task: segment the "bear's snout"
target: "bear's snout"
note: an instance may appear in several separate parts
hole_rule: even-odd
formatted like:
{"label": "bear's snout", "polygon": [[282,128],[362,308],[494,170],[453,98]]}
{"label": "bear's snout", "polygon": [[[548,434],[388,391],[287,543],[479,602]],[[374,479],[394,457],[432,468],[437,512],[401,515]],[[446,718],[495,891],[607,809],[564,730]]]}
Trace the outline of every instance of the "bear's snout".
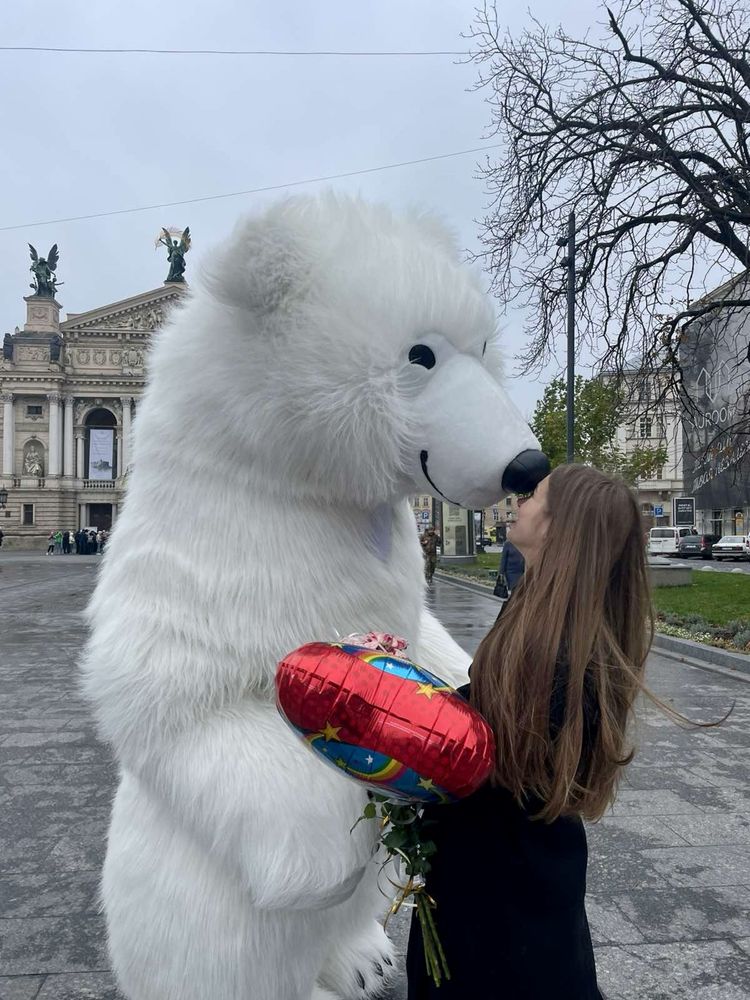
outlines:
{"label": "bear's snout", "polygon": [[530,449],[521,452],[510,462],[503,473],[502,484],[503,491],[513,493],[530,493],[550,472],[550,461],[542,451],[534,449]]}

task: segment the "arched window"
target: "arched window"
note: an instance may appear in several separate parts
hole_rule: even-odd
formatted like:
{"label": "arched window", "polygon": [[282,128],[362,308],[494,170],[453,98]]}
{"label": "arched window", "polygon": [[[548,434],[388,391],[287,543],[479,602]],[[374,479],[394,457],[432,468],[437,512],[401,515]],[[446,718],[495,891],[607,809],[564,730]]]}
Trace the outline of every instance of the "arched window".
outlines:
{"label": "arched window", "polygon": [[117,422],[113,413],[109,409],[99,408],[90,411],[85,420],[84,476],[88,479],[112,480],[116,477],[117,463],[117,436],[116,432]]}

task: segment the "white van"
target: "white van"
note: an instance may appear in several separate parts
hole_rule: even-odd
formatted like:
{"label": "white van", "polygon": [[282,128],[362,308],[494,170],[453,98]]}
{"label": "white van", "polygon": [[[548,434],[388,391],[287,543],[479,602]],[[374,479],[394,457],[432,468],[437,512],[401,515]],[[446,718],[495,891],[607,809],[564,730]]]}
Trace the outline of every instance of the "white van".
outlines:
{"label": "white van", "polygon": [[680,539],[688,535],[699,534],[694,527],[668,527],[655,527],[650,529],[648,551],[650,555],[665,555],[676,556],[678,552]]}

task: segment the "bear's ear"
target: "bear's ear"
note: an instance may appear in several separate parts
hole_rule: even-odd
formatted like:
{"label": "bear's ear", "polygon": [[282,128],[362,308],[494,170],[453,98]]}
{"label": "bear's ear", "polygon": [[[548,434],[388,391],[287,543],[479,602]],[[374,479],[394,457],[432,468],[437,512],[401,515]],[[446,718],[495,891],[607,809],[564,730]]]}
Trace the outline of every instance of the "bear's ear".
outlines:
{"label": "bear's ear", "polygon": [[308,283],[311,255],[300,233],[293,230],[287,220],[267,216],[242,221],[227,242],[214,253],[204,266],[202,279],[213,296],[226,304],[262,314],[268,314],[280,308],[284,302],[298,298]]}

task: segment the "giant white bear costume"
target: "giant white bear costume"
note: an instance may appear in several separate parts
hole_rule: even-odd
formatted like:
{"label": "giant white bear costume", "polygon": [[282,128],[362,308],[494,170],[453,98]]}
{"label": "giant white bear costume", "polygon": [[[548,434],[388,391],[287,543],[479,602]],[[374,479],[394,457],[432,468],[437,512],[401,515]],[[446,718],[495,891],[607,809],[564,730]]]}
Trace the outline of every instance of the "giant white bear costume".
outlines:
{"label": "giant white bear costume", "polygon": [[121,766],[102,879],[111,955],[121,989],[130,1000],[327,1000],[376,994],[393,970],[392,948],[377,919],[385,908],[371,860],[375,823],[353,825],[366,803],[364,788],[321,764],[287,728],[274,707],[273,678],[278,659],[304,642],[375,629],[404,635],[414,659],[447,678],[465,678],[467,658],[424,606],[423,565],[407,494],[430,493],[479,509],[511,489],[525,489],[543,474],[536,441],[499,383],[493,310],[438,224],[423,217],[395,219],[386,209],[329,196],[288,200],[242,225],[211,262],[204,279],[155,339],[148,386],[135,421],[134,471],[88,612],[92,633],[82,664],[84,689]]}

